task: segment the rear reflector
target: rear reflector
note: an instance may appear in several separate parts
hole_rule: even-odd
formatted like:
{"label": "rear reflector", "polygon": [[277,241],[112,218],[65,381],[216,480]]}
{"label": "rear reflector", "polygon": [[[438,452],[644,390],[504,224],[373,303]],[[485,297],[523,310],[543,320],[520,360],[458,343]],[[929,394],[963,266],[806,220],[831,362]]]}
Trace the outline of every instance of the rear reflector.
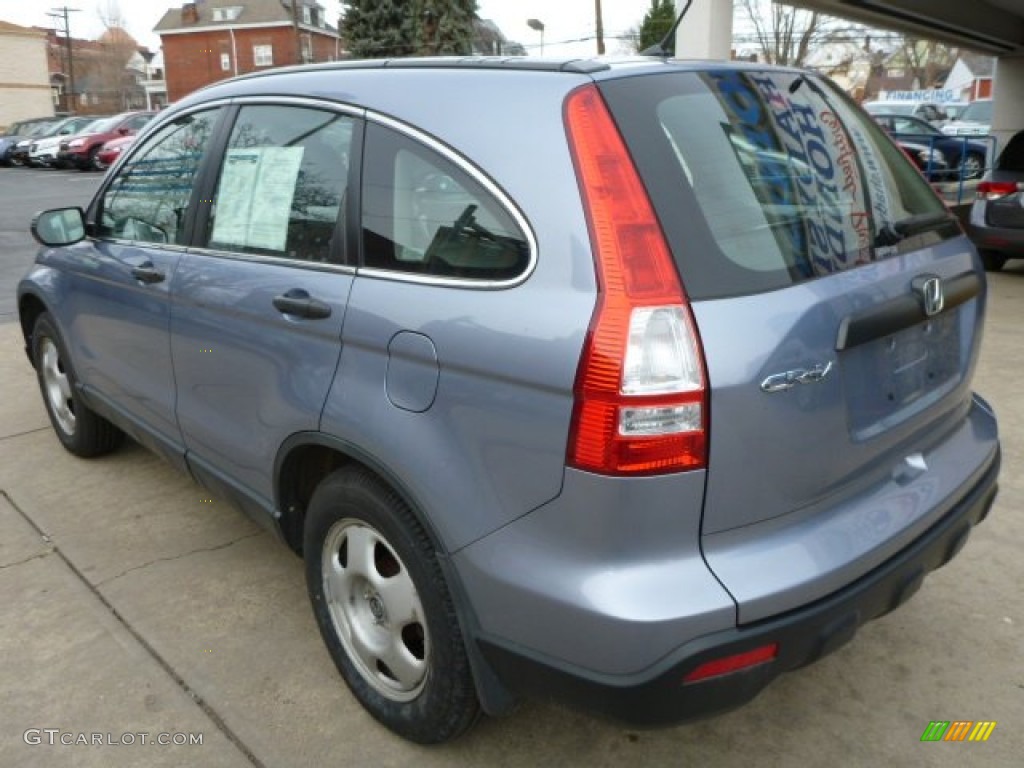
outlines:
{"label": "rear reflector", "polygon": [[657,474],[705,467],[707,405],[704,360],[693,318],[671,254],[643,184],[615,124],[596,85],[576,89],[566,100],[565,121],[590,233],[598,287],[598,299],[577,372],[574,410],[566,462],[571,466],[603,474]]}
{"label": "rear reflector", "polygon": [[1020,189],[1019,185],[1015,182],[983,181],[977,185],[977,198],[987,200],[994,200],[1014,194]]}
{"label": "rear reflector", "polygon": [[774,660],[778,654],[778,643],[771,643],[746,652],[725,657],[704,663],[697,667],[684,677],[683,684],[692,683],[713,678],[748,669]]}

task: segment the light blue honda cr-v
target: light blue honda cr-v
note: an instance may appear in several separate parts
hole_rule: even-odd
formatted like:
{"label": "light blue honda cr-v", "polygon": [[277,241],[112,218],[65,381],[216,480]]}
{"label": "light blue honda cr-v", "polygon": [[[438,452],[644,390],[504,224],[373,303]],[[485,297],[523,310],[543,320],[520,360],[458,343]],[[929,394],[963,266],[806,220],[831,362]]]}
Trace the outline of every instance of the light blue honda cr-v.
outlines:
{"label": "light blue honda cr-v", "polygon": [[127,433],[276,531],[305,560],[312,607],[334,661],[356,697],[376,718],[409,739],[433,743],[457,736],[483,712],[505,713],[522,694],[550,695],[639,724],[673,723],[742,704],[777,676],[837,649],[865,622],[899,605],[958,550],[995,498],[999,451],[995,417],[971,388],[987,296],[976,250],[918,172],[872,121],[826,80],[796,70],[658,60],[437,59],[347,63],[271,71],[206,88],[158,116],[108,174],[89,208],[45,212],[32,225],[43,249],[19,289],[20,320],[56,436],[72,453],[90,457],[112,450]]}

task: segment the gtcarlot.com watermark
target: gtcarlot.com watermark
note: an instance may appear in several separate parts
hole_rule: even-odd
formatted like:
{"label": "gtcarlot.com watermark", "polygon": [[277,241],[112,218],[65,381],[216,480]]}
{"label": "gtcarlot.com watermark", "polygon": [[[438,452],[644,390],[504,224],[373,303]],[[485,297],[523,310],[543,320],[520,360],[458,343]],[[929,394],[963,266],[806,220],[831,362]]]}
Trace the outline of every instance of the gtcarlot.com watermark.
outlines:
{"label": "gtcarlot.com watermark", "polygon": [[126,732],[121,733],[105,732],[82,732],[66,731],[55,728],[30,728],[23,733],[24,743],[33,746],[39,745],[58,746],[124,746],[147,745],[170,746],[194,746],[203,744],[203,733],[192,733],[176,732],[172,733]]}

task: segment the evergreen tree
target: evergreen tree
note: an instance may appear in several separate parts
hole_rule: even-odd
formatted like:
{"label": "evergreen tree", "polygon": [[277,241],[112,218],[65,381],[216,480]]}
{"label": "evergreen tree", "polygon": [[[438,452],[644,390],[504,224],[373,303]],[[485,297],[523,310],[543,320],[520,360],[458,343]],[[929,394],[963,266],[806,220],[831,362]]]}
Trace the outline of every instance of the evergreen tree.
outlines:
{"label": "evergreen tree", "polygon": [[418,0],[345,0],[341,31],[348,51],[356,58],[378,58],[407,56],[415,52],[418,47],[413,36],[415,29],[410,20]]}
{"label": "evergreen tree", "polygon": [[[639,31],[639,38],[637,50],[642,51],[649,47],[660,43],[671,27],[675,19],[676,12],[673,0],[651,0],[651,6],[645,15]],[[674,47],[673,43],[669,48]]]}
{"label": "evergreen tree", "polygon": [[477,15],[477,0],[412,0],[413,11],[410,21],[410,30],[418,55],[467,55],[472,53],[472,43],[474,36],[474,21]]}

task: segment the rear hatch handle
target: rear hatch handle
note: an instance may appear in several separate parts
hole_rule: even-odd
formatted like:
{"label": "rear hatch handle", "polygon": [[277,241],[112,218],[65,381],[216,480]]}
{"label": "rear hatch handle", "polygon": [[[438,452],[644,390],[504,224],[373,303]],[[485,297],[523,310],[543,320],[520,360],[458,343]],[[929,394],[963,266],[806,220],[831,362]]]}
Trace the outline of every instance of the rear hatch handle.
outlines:
{"label": "rear hatch handle", "polygon": [[932,274],[923,274],[913,279],[906,294],[884,302],[872,308],[846,316],[840,324],[835,347],[837,351],[848,349],[895,333],[923,322],[929,318],[951,310],[979,295],[982,289],[982,280],[976,272],[969,272],[944,280]]}

